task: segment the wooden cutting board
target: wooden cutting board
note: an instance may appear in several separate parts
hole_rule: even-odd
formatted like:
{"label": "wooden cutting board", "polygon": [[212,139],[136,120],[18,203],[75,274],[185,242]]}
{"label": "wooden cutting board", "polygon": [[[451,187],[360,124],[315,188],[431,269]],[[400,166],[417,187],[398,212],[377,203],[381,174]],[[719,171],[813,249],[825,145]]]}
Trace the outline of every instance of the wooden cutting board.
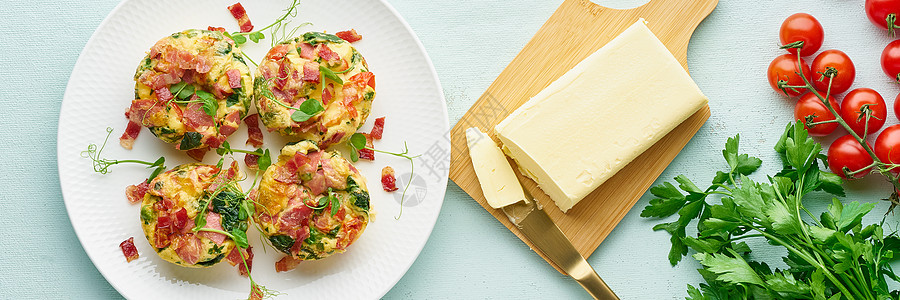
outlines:
{"label": "wooden cutting board", "polygon": [[[562,4],[454,127],[451,132],[452,152],[450,178],[503,224],[558,270],[562,271],[528,241],[500,210],[491,208],[485,200],[470,160],[464,130],[470,127],[479,127],[497,141],[492,128],[530,98],[641,18],[647,19],[650,30],[666,45],[687,71],[686,51],[689,40],[696,27],[717,5],[718,0],[653,0],[640,7],[624,10],[606,8],[585,0],[565,0]],[[545,210],[583,256],[588,258],[711,115],[707,105],[692,116],[571,209],[565,214],[529,179],[524,180],[525,186],[543,206]],[[520,179],[525,178],[515,170]]]}

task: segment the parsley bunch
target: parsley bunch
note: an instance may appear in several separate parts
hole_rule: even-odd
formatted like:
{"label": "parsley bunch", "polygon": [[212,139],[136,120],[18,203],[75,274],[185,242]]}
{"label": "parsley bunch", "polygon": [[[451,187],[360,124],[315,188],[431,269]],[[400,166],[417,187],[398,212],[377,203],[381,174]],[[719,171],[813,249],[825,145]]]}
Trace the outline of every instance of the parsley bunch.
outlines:
{"label": "parsley bunch", "polygon": [[[651,192],[655,197],[641,213],[642,217],[667,217],[677,213],[679,217],[675,222],[658,224],[654,229],[670,232],[672,246],[669,256],[670,263],[675,266],[692,249],[697,252],[692,256],[704,267],[698,270],[705,280],[699,287],[688,286],[689,299],[898,299],[900,291],[888,289],[887,279],[900,282],[889,264],[894,258],[894,250],[900,248],[900,239],[895,232],[886,234],[881,224],[862,225],[861,220],[874,206],[873,202],[862,204],[855,201],[845,205],[835,197],[828,209],[817,217],[803,205],[803,197],[812,192],[819,191],[843,197],[842,181],[837,175],[820,171],[819,162],[826,163],[821,146],[810,138],[802,125],[789,124],[775,148],[783,162],[783,170],[772,176],[766,176],[767,182],[756,182],[747,177],[759,168],[761,160],[738,152],[739,136],[728,139],[723,155],[728,165],[726,170],[717,172],[709,188],[701,189],[683,175],[676,177],[677,186],[668,182],[652,188]],[[752,250],[742,239],[762,238],[770,245],[788,250],[783,262],[789,267],[782,270],[770,268],[765,262],[752,260],[747,255]],[[696,218],[697,236],[688,236],[685,231]]]}

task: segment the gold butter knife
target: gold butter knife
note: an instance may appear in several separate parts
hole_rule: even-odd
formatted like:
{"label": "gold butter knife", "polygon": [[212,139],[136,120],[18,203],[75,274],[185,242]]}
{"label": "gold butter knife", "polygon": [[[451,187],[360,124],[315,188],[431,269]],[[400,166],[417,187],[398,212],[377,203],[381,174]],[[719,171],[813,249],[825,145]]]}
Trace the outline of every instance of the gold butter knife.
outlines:
{"label": "gold butter knife", "polygon": [[529,240],[542,252],[574,279],[595,299],[619,299],[574,247],[569,240],[542,209],[537,201],[521,185],[505,157],[492,139],[477,128],[470,128],[466,130],[467,142],[475,171],[487,201],[495,209],[500,208],[522,233]]}

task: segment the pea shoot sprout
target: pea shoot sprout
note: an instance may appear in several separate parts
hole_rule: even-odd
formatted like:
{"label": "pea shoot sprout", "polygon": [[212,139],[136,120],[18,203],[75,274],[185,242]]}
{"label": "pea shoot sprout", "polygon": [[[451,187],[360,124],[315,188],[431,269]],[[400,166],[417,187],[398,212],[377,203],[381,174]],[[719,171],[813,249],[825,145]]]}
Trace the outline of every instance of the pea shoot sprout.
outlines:
{"label": "pea shoot sprout", "polygon": [[87,150],[81,152],[81,157],[91,159],[94,172],[102,174],[106,174],[110,172],[109,167],[113,165],[124,163],[133,163],[147,165],[147,168],[156,168],[147,180],[148,182],[154,178],[166,168],[164,164],[166,158],[162,157],[153,162],[138,160],[117,160],[102,158],[101,153],[105,147],[113,130],[112,126],[106,128],[107,133],[106,137],[102,145],[98,147],[97,144],[89,144]]}

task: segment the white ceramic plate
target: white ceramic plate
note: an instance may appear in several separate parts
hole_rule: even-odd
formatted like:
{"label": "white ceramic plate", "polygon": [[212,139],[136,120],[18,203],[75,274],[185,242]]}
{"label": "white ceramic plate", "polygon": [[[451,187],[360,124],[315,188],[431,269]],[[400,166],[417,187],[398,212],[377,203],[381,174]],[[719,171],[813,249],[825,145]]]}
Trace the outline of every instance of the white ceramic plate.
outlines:
{"label": "white ceramic plate", "polygon": [[[126,298],[206,298],[229,299],[247,298],[250,282],[225,262],[208,269],[188,269],[161,260],[146,241],[139,226],[139,206],[129,204],[124,195],[125,186],[139,182],[149,176],[149,170],[137,165],[115,165],[107,175],[93,173],[90,161],[79,155],[91,143],[102,143],[108,126],[115,129],[102,156],[111,159],[139,159],[152,161],[163,155],[168,167],[192,161],[185,154],[162,142],[144,128],[131,151],[119,147],[117,138],[124,131],[126,120],[123,114],[133,98],[133,73],[148,49],[160,38],[185,29],[223,26],[231,32],[239,27],[226,9],[233,1],[126,0],[116,7],[97,29],[85,47],[72,72],[61,109],[58,133],[58,165],[63,195],[73,227],[89,257],[109,282]],[[355,28],[364,38],[354,44],[366,59],[377,80],[377,93],[370,118],[361,130],[368,131],[375,117],[387,116],[384,138],[374,144],[376,148],[398,152],[407,141],[412,154],[425,154],[416,160],[415,173],[399,219],[400,192],[386,193],[380,187],[380,169],[388,164],[396,170],[401,188],[409,178],[410,165],[403,159],[377,153],[375,162],[363,161],[356,164],[368,181],[375,217],[359,240],[344,253],[318,261],[303,262],[293,272],[275,273],[273,263],[283,256],[272,249],[265,249],[255,230],[248,231],[255,255],[252,275],[257,282],[293,298],[325,298],[348,299],[381,297],[403,276],[419,254],[430,234],[440,211],[446,186],[450,155],[448,118],[442,91],[433,67],[420,42],[402,18],[386,2],[375,0],[332,1],[326,0],[303,0],[294,23],[313,22],[299,33],[312,30],[333,32]],[[261,28],[274,20],[291,1],[287,0],[243,2],[254,25]],[[141,256],[138,260],[127,264],[118,244],[132,236]],[[269,40],[258,44],[246,44],[243,50],[256,61],[269,49]],[[233,147],[246,149],[246,127],[242,126],[229,140]],[[266,133],[266,147],[276,154],[284,144],[283,139]],[[219,157],[210,151],[204,162],[215,164]]]}

